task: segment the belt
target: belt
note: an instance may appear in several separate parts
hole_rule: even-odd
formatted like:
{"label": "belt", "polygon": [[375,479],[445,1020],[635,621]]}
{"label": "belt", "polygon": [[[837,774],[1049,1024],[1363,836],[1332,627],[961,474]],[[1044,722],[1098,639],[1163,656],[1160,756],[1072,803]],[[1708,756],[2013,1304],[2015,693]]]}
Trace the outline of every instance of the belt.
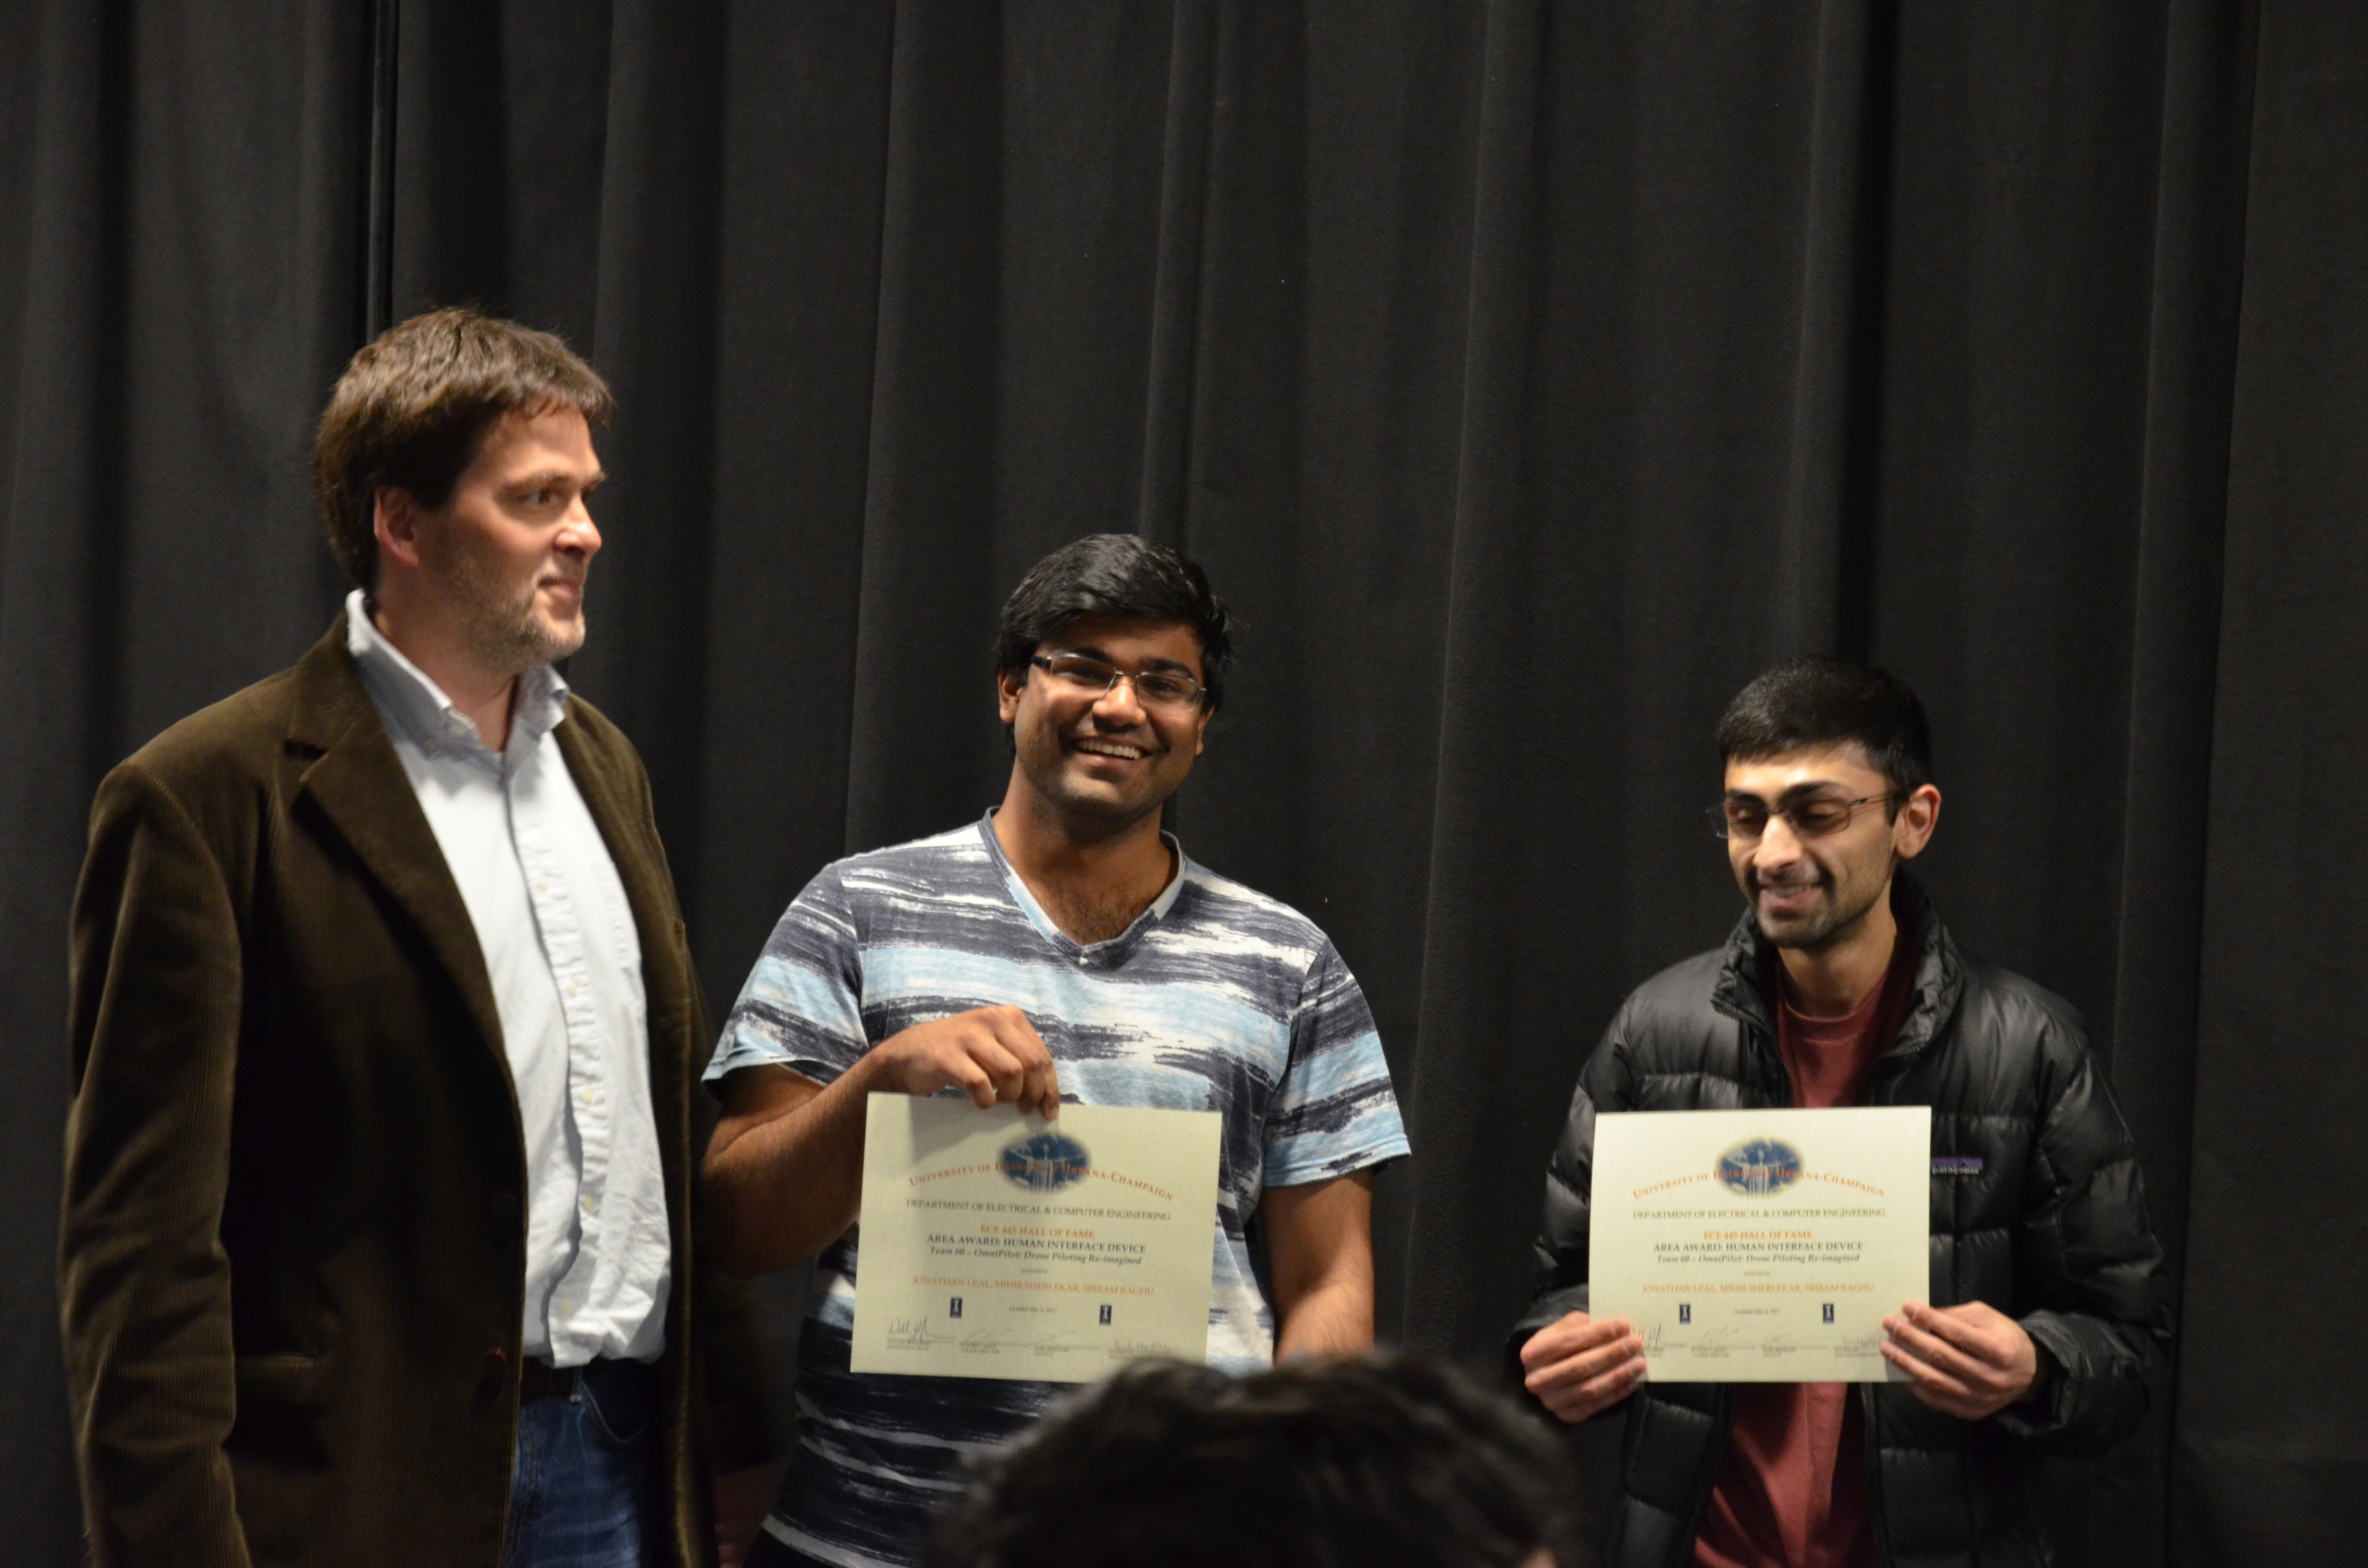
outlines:
{"label": "belt", "polygon": [[551,1397],[571,1397],[587,1386],[605,1403],[624,1389],[644,1390],[652,1387],[655,1370],[654,1364],[628,1358],[601,1357],[576,1367],[559,1369],[539,1357],[528,1356],[520,1361],[520,1396],[522,1400]]}
{"label": "belt", "polygon": [[520,1364],[520,1398],[527,1399],[573,1395],[583,1381],[605,1363],[598,1359],[584,1365],[561,1369],[539,1358],[529,1356],[522,1358]]}

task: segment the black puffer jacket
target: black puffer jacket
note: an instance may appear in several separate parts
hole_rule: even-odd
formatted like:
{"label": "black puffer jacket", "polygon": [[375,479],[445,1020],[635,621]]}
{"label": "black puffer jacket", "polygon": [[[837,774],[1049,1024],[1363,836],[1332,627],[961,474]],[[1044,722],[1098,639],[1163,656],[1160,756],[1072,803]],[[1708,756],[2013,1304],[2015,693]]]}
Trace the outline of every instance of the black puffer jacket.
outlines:
{"label": "black puffer jacket", "polygon": [[[2017,1319],[2059,1368],[2049,1402],[1969,1423],[1924,1407],[1900,1384],[1862,1384],[1871,1508],[1879,1556],[1891,1568],[1998,1568],[2053,1561],[2036,1517],[2031,1471],[2038,1452],[2094,1453],[2129,1435],[2146,1411],[2148,1380],[2163,1365],[2171,1330],[2160,1264],[2130,1137],[2070,1006],[2025,979],[1960,954],[1920,891],[1901,876],[1893,895],[1904,938],[1921,941],[1914,999],[1896,1042],[1868,1071],[1861,1104],[1931,1106],[1934,1156],[1978,1156],[1979,1172],[1932,1176],[1930,1299],[1936,1307],[1979,1300]],[[1726,948],[1674,965],[1633,992],[1585,1066],[1548,1173],[1537,1292],[1508,1345],[1508,1374],[1527,1336],[1573,1310],[1586,1311],[1589,1178],[1596,1112],[1785,1107],[1792,1096],[1773,1033],[1777,957],[1747,915]],[[1735,1403],[1732,1384],[1648,1384],[1627,1403],[1622,1490],[1607,1531],[1606,1568],[1666,1568],[1689,1562],[1694,1533],[1724,1458]]]}

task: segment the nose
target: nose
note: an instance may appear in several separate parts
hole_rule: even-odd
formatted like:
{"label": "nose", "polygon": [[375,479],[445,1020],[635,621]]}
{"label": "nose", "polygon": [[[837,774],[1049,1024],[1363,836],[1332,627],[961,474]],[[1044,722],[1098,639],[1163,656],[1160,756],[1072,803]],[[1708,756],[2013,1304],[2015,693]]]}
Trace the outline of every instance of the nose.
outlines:
{"label": "nose", "polygon": [[587,561],[602,549],[602,536],[590,513],[585,497],[579,494],[571,503],[554,543],[555,548],[579,554]]}
{"label": "nose", "polygon": [[1751,864],[1763,870],[1771,870],[1789,866],[1802,858],[1801,844],[1788,819],[1781,814],[1771,813],[1751,855]]}
{"label": "nose", "polygon": [[1111,685],[1094,703],[1096,717],[1118,727],[1131,726],[1143,719],[1143,709],[1134,690],[1133,677],[1121,671]]}

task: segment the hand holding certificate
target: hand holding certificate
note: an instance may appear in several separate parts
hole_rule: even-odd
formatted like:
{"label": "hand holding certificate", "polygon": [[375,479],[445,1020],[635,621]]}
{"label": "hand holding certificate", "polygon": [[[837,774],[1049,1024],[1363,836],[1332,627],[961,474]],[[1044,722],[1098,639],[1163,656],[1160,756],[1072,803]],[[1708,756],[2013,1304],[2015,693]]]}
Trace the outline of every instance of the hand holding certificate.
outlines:
{"label": "hand holding certificate", "polygon": [[1589,1222],[1589,1303],[1594,1319],[1627,1318],[1644,1343],[1650,1379],[1668,1381],[1872,1381],[1898,1377],[1882,1355],[1885,1316],[1925,1298],[1929,1281],[1930,1110],[1926,1107],[1612,1114],[1597,1119]]}
{"label": "hand holding certificate", "polygon": [[1000,1106],[983,1109],[965,1101],[877,1093],[869,1096],[852,1370],[1088,1382],[1139,1355],[1205,1358],[1215,1221],[1220,1119],[1213,1113],[1067,1105],[1053,1123]]}

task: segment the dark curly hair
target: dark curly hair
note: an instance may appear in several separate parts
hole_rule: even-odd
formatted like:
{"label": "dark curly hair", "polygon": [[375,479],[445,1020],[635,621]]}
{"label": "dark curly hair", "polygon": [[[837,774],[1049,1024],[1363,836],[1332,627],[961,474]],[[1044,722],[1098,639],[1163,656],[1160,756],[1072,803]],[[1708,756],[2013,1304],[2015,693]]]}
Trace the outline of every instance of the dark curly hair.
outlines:
{"label": "dark curly hair", "polygon": [[1532,1417],[1446,1368],[1407,1355],[1297,1362],[1245,1378],[1176,1361],[1139,1361],[1054,1413],[1017,1443],[977,1462],[967,1494],[939,1517],[925,1561],[928,1568],[1099,1568],[1119,1564],[1194,1568],[1508,1568],[1538,1561],[1577,1562],[1572,1484],[1563,1450]]}

